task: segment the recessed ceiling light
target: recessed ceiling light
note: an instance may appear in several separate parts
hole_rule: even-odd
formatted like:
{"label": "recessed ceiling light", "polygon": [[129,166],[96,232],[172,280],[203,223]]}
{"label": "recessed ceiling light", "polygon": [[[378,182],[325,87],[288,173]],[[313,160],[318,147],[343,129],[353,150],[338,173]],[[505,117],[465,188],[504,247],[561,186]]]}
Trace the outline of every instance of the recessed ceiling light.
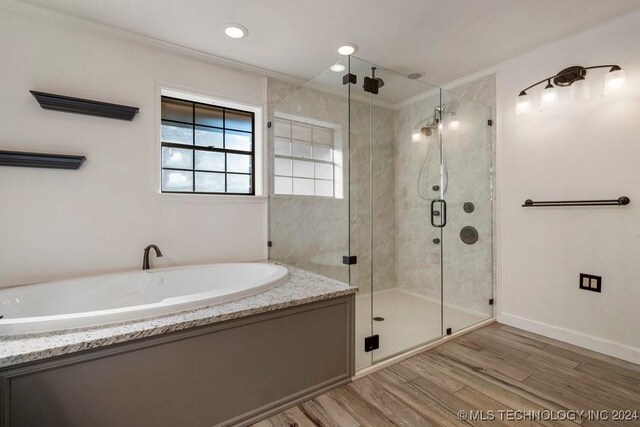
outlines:
{"label": "recessed ceiling light", "polygon": [[338,48],[338,52],[340,55],[347,56],[354,54],[358,50],[358,46],[356,44],[352,43],[345,43]]}
{"label": "recessed ceiling light", "polygon": [[248,32],[247,28],[239,24],[234,23],[230,23],[225,25],[225,32],[227,36],[231,38],[238,39],[245,37],[248,33]]}
{"label": "recessed ceiling light", "polygon": [[335,72],[341,72],[345,70],[345,66],[341,64],[337,63],[330,67],[331,70]]}

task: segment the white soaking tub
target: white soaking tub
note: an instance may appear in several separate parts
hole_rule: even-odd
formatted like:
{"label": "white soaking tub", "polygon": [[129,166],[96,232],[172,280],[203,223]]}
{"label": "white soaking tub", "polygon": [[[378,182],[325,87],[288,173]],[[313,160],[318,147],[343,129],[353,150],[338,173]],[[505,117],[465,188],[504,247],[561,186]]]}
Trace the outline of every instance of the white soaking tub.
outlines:
{"label": "white soaking tub", "polygon": [[215,264],[120,273],[12,287],[0,291],[0,336],[27,334],[79,328],[136,320],[212,305],[260,292],[285,281],[288,276],[288,270],[281,266],[264,263],[234,263],[230,264]]}

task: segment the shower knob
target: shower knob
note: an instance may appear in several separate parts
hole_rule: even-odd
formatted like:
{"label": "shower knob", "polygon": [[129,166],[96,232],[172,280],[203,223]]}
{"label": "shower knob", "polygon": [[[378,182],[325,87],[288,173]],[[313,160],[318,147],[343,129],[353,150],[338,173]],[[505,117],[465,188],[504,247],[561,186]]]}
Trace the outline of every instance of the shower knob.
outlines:
{"label": "shower knob", "polygon": [[461,229],[460,233],[460,237],[463,242],[468,245],[472,245],[476,243],[478,241],[479,237],[479,236],[478,232],[476,228],[472,226],[466,226]]}
{"label": "shower knob", "polygon": [[471,202],[466,202],[465,204],[464,202],[463,208],[466,213],[470,213],[474,212],[475,208],[475,205]]}

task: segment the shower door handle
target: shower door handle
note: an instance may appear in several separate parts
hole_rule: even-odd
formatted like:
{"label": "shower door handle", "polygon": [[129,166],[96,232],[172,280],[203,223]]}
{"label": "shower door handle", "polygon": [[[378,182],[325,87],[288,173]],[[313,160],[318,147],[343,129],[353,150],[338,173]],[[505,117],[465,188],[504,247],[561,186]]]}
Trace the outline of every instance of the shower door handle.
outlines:
{"label": "shower door handle", "polygon": [[[431,223],[433,227],[440,228],[446,226],[447,217],[446,206],[446,201],[443,199],[434,199],[431,203]],[[441,221],[438,226],[435,222],[435,215],[436,217],[435,204],[438,201],[441,205]]]}

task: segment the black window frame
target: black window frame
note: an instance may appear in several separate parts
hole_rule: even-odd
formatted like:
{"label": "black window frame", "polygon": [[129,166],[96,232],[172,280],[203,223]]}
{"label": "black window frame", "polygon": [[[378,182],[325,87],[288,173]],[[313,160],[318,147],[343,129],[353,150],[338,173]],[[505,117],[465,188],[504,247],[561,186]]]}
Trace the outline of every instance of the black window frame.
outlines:
{"label": "black window frame", "polygon": [[[198,102],[183,98],[161,95],[161,102],[160,127],[165,122],[191,126],[193,135],[192,145],[162,141],[162,132],[160,132],[161,151],[160,160],[160,191],[164,194],[194,194],[225,195],[256,196],[255,181],[256,151],[255,142],[255,112],[209,103]],[[192,169],[164,167],[162,163],[162,151],[163,147],[192,150]],[[192,191],[175,191],[165,190],[163,186],[162,173],[165,169],[192,173]],[[192,116],[192,123],[162,118],[162,103],[166,99],[191,104]],[[212,173],[223,173],[225,178],[225,192],[216,192],[196,191],[195,172]],[[195,165],[196,151],[225,153],[225,172],[196,169]],[[195,118],[195,112],[198,105],[222,109],[223,117],[223,127],[197,124]],[[223,148],[210,147],[196,145],[196,127],[203,128],[222,130],[223,140]],[[226,131],[251,134],[251,151],[236,150],[226,148]],[[227,110],[251,115],[251,132],[226,127],[226,114]],[[251,155],[251,169],[249,173],[227,171],[227,154]],[[229,174],[250,176],[251,191],[246,193],[230,192],[226,191],[228,187],[227,177]]]}

